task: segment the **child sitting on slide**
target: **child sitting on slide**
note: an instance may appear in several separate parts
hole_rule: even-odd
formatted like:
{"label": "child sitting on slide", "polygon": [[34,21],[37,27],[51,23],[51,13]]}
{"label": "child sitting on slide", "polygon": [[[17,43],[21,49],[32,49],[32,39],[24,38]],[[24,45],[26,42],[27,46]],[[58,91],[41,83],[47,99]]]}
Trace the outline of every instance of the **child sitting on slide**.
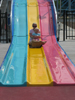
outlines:
{"label": "child sitting on slide", "polygon": [[38,28],[35,28],[34,31],[36,33],[32,33],[33,36],[40,36],[38,37],[40,38],[36,39],[33,38],[34,41],[39,41],[41,37],[40,33]]}
{"label": "child sitting on slide", "polygon": [[40,47],[46,43],[46,41],[42,41],[39,39],[41,39],[41,35],[38,28],[35,28],[34,31],[35,32],[31,34],[34,36],[39,37],[39,38],[33,38],[32,36],[32,41],[28,44],[32,47],[36,47],[34,48]]}

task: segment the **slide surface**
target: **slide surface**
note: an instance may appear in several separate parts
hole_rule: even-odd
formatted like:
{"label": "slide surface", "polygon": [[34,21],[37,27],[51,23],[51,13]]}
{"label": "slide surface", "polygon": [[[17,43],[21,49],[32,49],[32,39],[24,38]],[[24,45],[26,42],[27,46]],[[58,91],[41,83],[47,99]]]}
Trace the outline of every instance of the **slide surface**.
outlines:
{"label": "slide surface", "polygon": [[[28,52],[27,67],[27,80],[28,84],[26,85],[52,85],[51,82],[52,82],[52,78],[50,73],[48,69],[48,65],[46,60],[45,57],[45,56],[43,48],[37,48],[33,49],[35,48],[29,48],[28,46]],[[38,28],[40,28],[39,19],[39,17],[38,4],[37,0],[27,0],[28,8],[28,33],[29,35],[29,30],[32,29],[32,23],[35,23],[33,22],[37,23]],[[29,38],[31,37],[28,37],[28,41],[29,43]]]}
{"label": "slide surface", "polygon": [[3,62],[1,66],[0,75],[0,81],[1,85],[24,85],[22,84],[26,85],[26,72],[27,56],[27,43],[28,39],[27,32],[28,34],[27,30],[28,32],[27,25],[27,2],[26,0],[20,1],[22,0],[13,0],[12,13],[13,11],[12,16],[12,42],[7,53]]}
{"label": "slide surface", "polygon": [[47,43],[43,46],[46,57],[48,62],[52,77],[54,85],[61,85],[65,84],[63,85],[70,84],[75,84],[75,68],[72,64],[68,58],[62,50],[57,43],[55,36],[56,27],[55,24],[56,24],[54,11],[53,2],[50,0],[38,0],[39,8],[40,23],[40,27],[42,36],[42,40],[43,39],[47,40]]}
{"label": "slide surface", "polygon": [[[19,85],[23,86],[27,86],[34,85],[32,86],[41,85],[52,85],[50,86],[57,85],[75,85],[75,67],[72,63],[68,57],[65,52],[58,44],[56,40],[56,23],[55,12],[53,2],[52,0],[13,0],[12,11],[12,42],[10,46],[3,62],[0,68],[0,85],[9,85],[7,86],[14,85],[19,86]],[[29,33],[30,29],[32,29],[32,25],[34,22],[38,24],[37,25],[41,32],[41,40],[45,40],[48,42],[40,48],[29,48],[29,47],[28,43],[30,38]]]}

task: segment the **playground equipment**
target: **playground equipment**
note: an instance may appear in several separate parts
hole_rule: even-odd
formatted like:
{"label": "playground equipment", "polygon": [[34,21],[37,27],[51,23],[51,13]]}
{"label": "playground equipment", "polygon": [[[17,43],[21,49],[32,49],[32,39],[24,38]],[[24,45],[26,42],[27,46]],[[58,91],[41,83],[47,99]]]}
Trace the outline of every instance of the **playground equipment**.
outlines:
{"label": "playground equipment", "polygon": [[55,0],[57,9],[57,11],[61,11],[60,12],[64,10],[70,11],[74,11],[75,9],[75,5],[74,7],[75,3],[75,0]]}
{"label": "playground equipment", "polygon": [[[64,50],[63,50],[57,42],[56,37],[56,17],[55,6],[53,0],[13,0],[12,3],[12,10],[11,15],[12,13],[12,20],[11,18],[12,24],[12,42],[10,46],[3,62],[0,68],[0,85],[11,86],[24,86],[35,85],[52,85],[50,86],[57,85],[75,85],[75,67],[74,65],[68,57]],[[32,23],[36,22],[38,27],[41,31],[41,34],[42,40],[46,40],[47,42],[43,47],[39,48],[29,48],[29,46],[28,44],[30,36],[29,35],[29,30],[32,29]]]}

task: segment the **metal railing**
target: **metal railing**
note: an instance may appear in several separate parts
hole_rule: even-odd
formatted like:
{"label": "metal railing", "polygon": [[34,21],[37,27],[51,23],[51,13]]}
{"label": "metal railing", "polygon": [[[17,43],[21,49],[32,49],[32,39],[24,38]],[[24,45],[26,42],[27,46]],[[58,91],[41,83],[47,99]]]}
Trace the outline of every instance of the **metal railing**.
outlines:
{"label": "metal railing", "polygon": [[57,29],[57,36],[59,41],[63,41],[71,39],[71,40],[75,39],[75,11],[63,11],[62,14],[62,16],[58,16]]}
{"label": "metal railing", "polygon": [[10,24],[10,19],[7,14],[7,12],[5,13],[1,13],[1,9],[0,12],[0,42],[2,43],[6,43],[11,42],[11,32],[10,25],[9,22]]}
{"label": "metal railing", "polygon": [[65,42],[65,39],[75,39],[75,11],[64,11],[63,16],[63,39]]}

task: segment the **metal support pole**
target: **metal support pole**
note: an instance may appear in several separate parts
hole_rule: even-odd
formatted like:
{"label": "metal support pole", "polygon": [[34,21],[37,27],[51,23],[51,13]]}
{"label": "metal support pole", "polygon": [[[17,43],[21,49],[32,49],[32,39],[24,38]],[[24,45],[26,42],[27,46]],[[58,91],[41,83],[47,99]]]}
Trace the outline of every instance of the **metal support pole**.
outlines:
{"label": "metal support pole", "polygon": [[7,11],[5,15],[6,17],[6,43],[8,43],[8,38],[7,27]]}
{"label": "metal support pole", "polygon": [[58,0],[57,1],[57,24],[58,22]]}
{"label": "metal support pole", "polygon": [[61,0],[60,1],[60,16],[61,14]]}
{"label": "metal support pole", "polygon": [[65,41],[65,12],[64,10],[63,17],[63,41]]}
{"label": "metal support pole", "polygon": [[66,40],[67,38],[67,10],[65,14],[66,14]]}
{"label": "metal support pole", "polygon": [[73,11],[72,13],[72,40],[73,38]]}
{"label": "metal support pole", "polygon": [[0,42],[1,40],[1,9],[0,11]]}
{"label": "metal support pole", "polygon": [[[57,1],[57,26],[58,24],[58,0]],[[58,31],[57,34],[57,41],[59,41],[58,36]]]}
{"label": "metal support pole", "polygon": [[69,9],[67,10],[71,11],[71,0],[68,0],[68,7]]}
{"label": "metal support pole", "polygon": [[60,39],[60,21],[58,24],[58,39]]}

